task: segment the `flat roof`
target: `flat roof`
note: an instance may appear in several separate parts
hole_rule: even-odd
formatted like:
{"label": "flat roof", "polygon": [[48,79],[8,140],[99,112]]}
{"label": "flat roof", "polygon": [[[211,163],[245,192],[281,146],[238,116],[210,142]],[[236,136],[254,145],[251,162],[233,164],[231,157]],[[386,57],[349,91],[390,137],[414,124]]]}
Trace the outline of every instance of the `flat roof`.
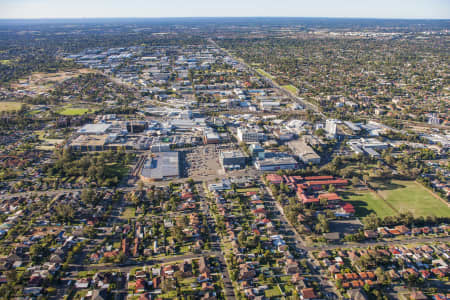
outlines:
{"label": "flat roof", "polygon": [[226,158],[243,158],[248,157],[242,151],[238,150],[234,150],[230,151],[221,151],[221,157]]}
{"label": "flat roof", "polygon": [[160,180],[169,177],[179,177],[179,152],[172,151],[174,152],[165,152],[155,153],[145,161],[141,174],[144,177]]}
{"label": "flat roof", "polygon": [[98,146],[105,145],[108,135],[81,135],[75,139],[69,144],[72,146]]}
{"label": "flat roof", "polygon": [[313,159],[320,159],[320,156],[308,145],[303,141],[301,140],[296,140],[288,143],[289,148],[297,155],[304,158]]}
{"label": "flat roof", "polygon": [[89,134],[99,134],[104,133],[113,125],[109,124],[99,123],[97,124],[87,124],[78,130],[78,133]]}
{"label": "flat roof", "polygon": [[297,161],[292,157],[275,157],[271,158],[265,158],[267,159],[257,161],[260,166],[282,165],[293,164],[297,164]]}

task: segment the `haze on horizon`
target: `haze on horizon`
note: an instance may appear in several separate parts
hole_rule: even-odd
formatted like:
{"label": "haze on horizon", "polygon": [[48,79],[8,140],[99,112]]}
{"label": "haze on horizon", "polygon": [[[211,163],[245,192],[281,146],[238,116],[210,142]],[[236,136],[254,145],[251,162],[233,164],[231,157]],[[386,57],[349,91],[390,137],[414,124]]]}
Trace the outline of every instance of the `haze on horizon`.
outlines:
{"label": "haze on horizon", "polygon": [[0,19],[7,19],[68,18],[126,18],[130,17],[149,18],[180,17],[304,17],[383,18],[418,19],[450,19],[450,0],[347,0],[280,0],[276,1],[270,0],[229,0],[225,1],[209,0],[168,0],[164,1],[158,0],[76,0],[0,0]]}

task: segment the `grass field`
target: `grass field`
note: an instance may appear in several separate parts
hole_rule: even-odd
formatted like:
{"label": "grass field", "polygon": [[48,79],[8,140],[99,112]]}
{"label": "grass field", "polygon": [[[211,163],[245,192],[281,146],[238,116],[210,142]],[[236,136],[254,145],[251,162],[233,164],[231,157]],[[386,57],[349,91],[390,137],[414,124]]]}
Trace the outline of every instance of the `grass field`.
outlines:
{"label": "grass field", "polygon": [[133,207],[127,207],[122,214],[121,218],[126,219],[130,219],[135,217],[135,208]]}
{"label": "grass field", "polygon": [[237,189],[236,191],[239,193],[256,192],[259,192],[259,188],[255,187],[253,188],[247,188]]}
{"label": "grass field", "polygon": [[282,292],[278,286],[274,286],[274,287],[265,291],[266,298],[267,297],[269,298],[274,297],[280,297],[282,296]]}
{"label": "grass field", "polygon": [[362,192],[342,193],[344,200],[354,205],[356,212],[356,216],[363,217],[373,212],[377,214],[379,217],[394,216],[400,213],[404,213],[410,211],[415,216],[425,216],[450,217],[450,208],[446,206],[443,202],[436,198],[424,187],[414,181],[406,181],[394,180],[391,182],[375,182],[370,184],[378,189],[378,194],[371,192]]}
{"label": "grass field", "polygon": [[87,108],[75,108],[67,107],[69,108],[65,108],[62,110],[58,111],[58,114],[62,115],[71,116],[82,115],[90,111],[94,112],[92,111],[95,111]]}
{"label": "grass field", "polygon": [[414,181],[403,181],[395,180],[390,183],[390,188],[384,189],[379,192],[381,196],[397,210],[401,213],[409,211],[413,213],[416,216],[427,216],[450,217],[450,208],[441,201],[433,196],[425,187]]}
{"label": "grass field", "polygon": [[283,85],[285,86],[281,86],[285,89],[296,95],[297,95],[298,91],[298,90],[295,86],[291,85]]}
{"label": "grass field", "polygon": [[9,65],[13,65],[14,61],[12,60],[4,59],[6,60],[0,60],[0,64]]}
{"label": "grass field", "polygon": [[269,78],[273,80],[276,78],[262,69],[258,69],[260,68],[256,69],[256,71],[260,74]]}
{"label": "grass field", "polygon": [[0,112],[3,111],[16,111],[21,109],[22,103],[18,102],[2,102],[4,101],[0,102]]}
{"label": "grass field", "polygon": [[355,208],[356,216],[361,217],[367,216],[371,213],[376,213],[380,217],[392,216],[396,215],[396,212],[386,204],[382,198],[371,192],[354,192],[356,193],[343,194],[345,201],[351,203]]}

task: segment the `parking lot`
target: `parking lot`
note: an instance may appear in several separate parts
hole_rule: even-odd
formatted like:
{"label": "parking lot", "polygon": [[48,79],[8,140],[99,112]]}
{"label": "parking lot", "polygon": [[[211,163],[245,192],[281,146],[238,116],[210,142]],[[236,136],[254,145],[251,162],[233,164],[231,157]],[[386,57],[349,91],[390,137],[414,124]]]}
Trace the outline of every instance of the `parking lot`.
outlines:
{"label": "parking lot", "polygon": [[212,176],[221,175],[222,168],[219,163],[219,150],[216,145],[205,145],[193,149],[185,153],[185,157],[183,170],[186,177],[191,177],[191,178],[207,176]]}

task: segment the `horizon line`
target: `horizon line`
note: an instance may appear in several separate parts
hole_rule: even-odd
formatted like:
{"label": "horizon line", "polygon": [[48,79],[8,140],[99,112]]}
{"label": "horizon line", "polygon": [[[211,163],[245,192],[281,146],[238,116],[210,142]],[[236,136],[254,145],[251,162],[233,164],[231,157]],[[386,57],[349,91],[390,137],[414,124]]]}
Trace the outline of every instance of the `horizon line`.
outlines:
{"label": "horizon line", "polygon": [[173,16],[151,17],[110,17],[41,17],[19,18],[16,17],[12,18],[0,18],[0,21],[7,20],[18,20],[16,21],[25,20],[98,20],[121,19],[214,19],[223,18],[227,19],[248,18],[273,18],[286,19],[290,18],[297,19],[344,19],[367,20],[431,20],[450,21],[450,18],[438,18],[428,17],[344,17],[346,16],[340,17],[332,16],[334,17],[318,16]]}

